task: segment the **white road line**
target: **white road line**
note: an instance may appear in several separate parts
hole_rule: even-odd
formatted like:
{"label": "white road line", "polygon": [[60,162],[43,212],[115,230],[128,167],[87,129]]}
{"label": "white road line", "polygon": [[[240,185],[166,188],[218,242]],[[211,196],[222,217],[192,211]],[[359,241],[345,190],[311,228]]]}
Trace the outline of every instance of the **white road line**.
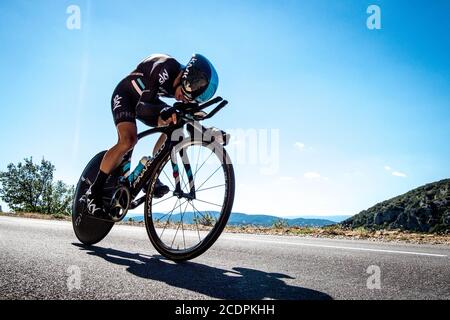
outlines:
{"label": "white road line", "polygon": [[396,250],[376,249],[364,248],[341,246],[334,246],[328,245],[310,244],[297,242],[275,241],[264,240],[252,239],[236,238],[232,237],[228,238],[222,237],[224,239],[237,240],[245,242],[255,242],[275,244],[292,245],[312,247],[326,248],[337,249],[349,250],[362,251],[374,252],[389,253],[401,254],[414,255],[424,256],[441,257],[447,257],[447,255],[421,252],[401,251]]}

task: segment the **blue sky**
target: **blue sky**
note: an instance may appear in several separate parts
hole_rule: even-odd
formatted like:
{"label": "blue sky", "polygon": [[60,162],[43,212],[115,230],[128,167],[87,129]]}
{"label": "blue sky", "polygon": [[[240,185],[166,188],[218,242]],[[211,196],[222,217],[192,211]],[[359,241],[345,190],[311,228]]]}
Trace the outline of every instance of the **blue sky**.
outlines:
{"label": "blue sky", "polygon": [[[219,94],[230,100],[230,106],[207,123],[224,129],[261,130],[279,130],[279,150],[276,154],[278,170],[269,174],[263,172],[263,159],[258,163],[240,163],[236,164],[237,194],[234,211],[286,215],[354,214],[376,203],[426,183],[450,177],[450,60],[447,55],[450,50],[450,4],[447,0],[423,1],[364,1],[350,0],[328,1],[194,1],[188,6],[185,1],[91,1],[15,0],[0,2],[0,84],[2,95],[0,126],[0,170],[5,170],[8,163],[16,163],[26,157],[45,158],[57,165],[56,177],[74,185],[89,158],[99,151],[111,147],[117,138],[108,103],[116,84],[144,58],[153,53],[169,53],[184,64],[194,52],[203,53],[215,63],[221,79]],[[373,4],[381,8],[382,30],[369,30],[366,25],[368,7]],[[81,10],[81,30],[66,29],[67,7],[77,4]],[[153,147],[145,144],[135,151],[139,156]]]}

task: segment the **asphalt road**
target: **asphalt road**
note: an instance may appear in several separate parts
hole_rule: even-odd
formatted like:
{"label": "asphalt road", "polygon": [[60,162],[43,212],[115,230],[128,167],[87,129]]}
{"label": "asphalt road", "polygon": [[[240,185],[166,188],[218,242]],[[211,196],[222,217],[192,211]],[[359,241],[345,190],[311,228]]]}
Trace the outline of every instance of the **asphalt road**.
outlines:
{"label": "asphalt road", "polygon": [[0,217],[0,299],[187,299],[191,300],[214,299],[287,299],[291,300],[322,299],[450,299],[450,246],[413,245],[344,240],[337,240],[239,234],[223,234],[217,243],[205,254],[191,262],[176,264],[161,257],[152,246],[148,239],[144,228],[127,226],[115,226],[109,236],[96,246],[87,248],[79,244],[68,222],[50,221],[5,217]]}

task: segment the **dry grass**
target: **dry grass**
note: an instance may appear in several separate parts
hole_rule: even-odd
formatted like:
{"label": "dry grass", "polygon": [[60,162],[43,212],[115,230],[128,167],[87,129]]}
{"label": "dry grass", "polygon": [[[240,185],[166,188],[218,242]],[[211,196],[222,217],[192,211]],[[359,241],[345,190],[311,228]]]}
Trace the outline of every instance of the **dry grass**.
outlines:
{"label": "dry grass", "polygon": [[67,221],[71,221],[71,216],[64,215],[58,214],[52,215],[48,215],[36,213],[7,213],[1,212],[0,215],[1,216],[17,217],[22,218],[38,219],[45,220],[54,220]]}
{"label": "dry grass", "polygon": [[[242,233],[264,235],[275,235],[305,237],[342,239],[347,239],[392,242],[398,242],[418,244],[431,244],[450,245],[450,234],[444,235],[421,233],[410,232],[398,230],[386,230],[374,231],[363,228],[359,228],[352,230],[343,228],[339,226],[332,226],[320,228],[318,227],[291,227],[275,228],[245,225],[247,226],[227,226],[224,232],[233,233]],[[120,224],[144,227],[144,222],[123,222]],[[179,226],[175,224],[168,226],[163,223],[156,226],[160,228],[176,228]],[[197,230],[195,225],[184,225],[184,230]],[[210,227],[205,227],[199,226],[200,231],[210,230]]]}
{"label": "dry grass", "polygon": [[[337,226],[330,226],[321,228],[315,227],[284,227],[276,228],[253,226],[227,226],[224,232],[233,233],[242,233],[266,235],[275,235],[322,238],[345,239],[357,239],[373,241],[398,242],[420,244],[431,244],[450,245],[450,234],[435,234],[419,233],[396,230],[380,230],[376,231],[363,228],[359,228],[351,230]],[[0,215],[27,218],[51,220],[56,220],[71,221],[71,216],[53,215],[46,215],[31,213],[19,213],[15,214],[5,213],[0,213]],[[133,222],[124,221],[119,224],[143,227],[146,225],[142,222]],[[197,225],[184,225],[184,230],[197,230]],[[211,227],[205,227],[199,226],[200,230],[209,231]],[[173,226],[165,226],[170,228],[172,227],[177,228],[178,225],[173,224]],[[156,227],[164,227],[164,223]]]}

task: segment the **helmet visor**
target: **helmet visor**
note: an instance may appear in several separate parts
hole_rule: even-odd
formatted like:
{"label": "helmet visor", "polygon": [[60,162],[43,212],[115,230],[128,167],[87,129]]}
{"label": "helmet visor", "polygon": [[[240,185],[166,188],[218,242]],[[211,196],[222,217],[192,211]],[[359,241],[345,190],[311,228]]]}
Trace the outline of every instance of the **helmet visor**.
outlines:
{"label": "helmet visor", "polygon": [[209,83],[208,78],[206,74],[192,67],[188,76],[182,79],[182,91],[184,96],[188,99],[192,101],[203,92],[207,87]]}

